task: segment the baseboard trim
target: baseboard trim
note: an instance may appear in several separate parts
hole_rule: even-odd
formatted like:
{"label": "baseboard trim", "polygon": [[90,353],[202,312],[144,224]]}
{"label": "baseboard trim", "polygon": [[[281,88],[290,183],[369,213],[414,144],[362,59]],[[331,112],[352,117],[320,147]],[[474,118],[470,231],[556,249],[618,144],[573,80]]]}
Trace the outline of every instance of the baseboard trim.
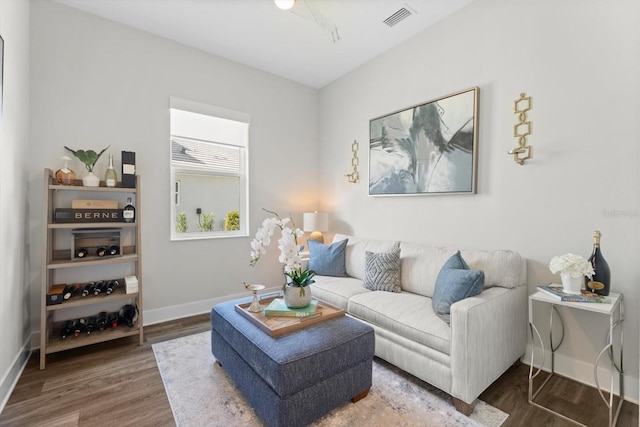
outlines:
{"label": "baseboard trim", "polygon": [[[248,292],[231,295],[188,303],[179,305],[144,311],[144,325],[146,326],[187,317],[210,312],[213,306],[220,303],[250,296]],[[262,297],[281,291],[280,287],[268,288],[261,292]]]}
{"label": "baseboard trim", "polygon": [[31,354],[30,343],[30,338],[28,338],[19,352],[16,356],[10,368],[6,373],[0,384],[0,413],[2,413],[21,375],[25,368]]}

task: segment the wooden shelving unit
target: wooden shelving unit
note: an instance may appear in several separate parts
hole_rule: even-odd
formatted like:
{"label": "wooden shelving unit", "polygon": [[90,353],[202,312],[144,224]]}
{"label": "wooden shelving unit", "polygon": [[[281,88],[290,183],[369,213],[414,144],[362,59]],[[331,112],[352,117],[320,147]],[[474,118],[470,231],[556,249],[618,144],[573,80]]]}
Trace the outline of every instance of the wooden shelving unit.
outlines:
{"label": "wooden shelving unit", "polygon": [[[137,335],[139,346],[144,343],[142,293],[143,285],[142,279],[140,221],[141,209],[140,177],[136,176],[136,188],[107,188],[102,181],[99,187],[84,187],[79,179],[72,185],[58,185],[51,169],[44,169],[43,227],[41,313],[40,354],[40,369],[46,369],[46,355],[93,344]],[[67,277],[77,271],[84,270],[85,275],[98,266],[113,268],[118,265],[132,266],[131,270],[138,280],[138,292],[126,294],[124,279],[118,278],[119,285],[111,295],[103,295],[82,297],[77,295],[56,305],[47,305],[47,294],[52,285],[59,283],[57,275],[64,272]],[[62,193],[71,197],[98,199],[107,199],[117,196],[131,197],[135,200],[136,218],[134,223],[116,222],[54,223],[54,209],[69,206],[59,206],[58,196]],[[70,237],[67,243],[58,236],[64,233],[69,234],[71,230],[92,228],[111,229],[121,229],[132,234],[133,245],[122,246],[120,255],[101,258],[94,255],[80,260],[72,260]],[[60,338],[60,328],[64,320],[73,318],[73,312],[101,312],[107,304],[135,304],[138,309],[138,317],[133,327],[122,326],[75,337]]]}

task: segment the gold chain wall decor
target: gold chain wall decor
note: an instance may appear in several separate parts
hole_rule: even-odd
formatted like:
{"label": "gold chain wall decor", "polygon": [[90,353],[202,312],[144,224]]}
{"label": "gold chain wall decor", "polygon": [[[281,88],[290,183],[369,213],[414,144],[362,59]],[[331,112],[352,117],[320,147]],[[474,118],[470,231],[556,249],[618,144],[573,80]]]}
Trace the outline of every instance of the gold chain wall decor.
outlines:
{"label": "gold chain wall decor", "polygon": [[359,173],[357,168],[359,163],[358,158],[358,144],[355,139],[351,146],[352,152],[352,158],[351,162],[352,166],[352,173],[344,175],[348,178],[348,182],[353,183],[357,183],[359,180]]}
{"label": "gold chain wall decor", "polygon": [[514,126],[514,137],[518,138],[518,147],[508,152],[508,154],[514,155],[514,161],[521,165],[524,165],[524,161],[532,157],[532,147],[527,145],[527,141],[526,139],[531,133],[531,122],[527,120],[527,113],[532,107],[532,97],[525,97],[525,93],[521,93],[520,98],[514,101],[514,113],[518,115],[518,122]]}

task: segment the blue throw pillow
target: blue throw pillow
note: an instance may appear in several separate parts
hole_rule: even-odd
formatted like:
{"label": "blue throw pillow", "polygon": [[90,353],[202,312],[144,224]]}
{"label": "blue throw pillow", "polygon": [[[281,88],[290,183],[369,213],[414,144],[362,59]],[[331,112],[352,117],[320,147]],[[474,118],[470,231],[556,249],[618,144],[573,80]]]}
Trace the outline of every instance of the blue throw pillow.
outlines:
{"label": "blue throw pillow", "polygon": [[309,247],[310,257],[307,269],[315,271],[317,275],[341,277],[347,276],[345,262],[345,250],[348,240],[345,239],[328,246],[312,240],[307,241]]}
{"label": "blue throw pillow", "polygon": [[452,304],[465,298],[480,294],[484,285],[484,271],[470,270],[458,250],[443,266],[437,278],[432,303],[433,308],[436,314],[447,323],[450,323],[450,308]]}

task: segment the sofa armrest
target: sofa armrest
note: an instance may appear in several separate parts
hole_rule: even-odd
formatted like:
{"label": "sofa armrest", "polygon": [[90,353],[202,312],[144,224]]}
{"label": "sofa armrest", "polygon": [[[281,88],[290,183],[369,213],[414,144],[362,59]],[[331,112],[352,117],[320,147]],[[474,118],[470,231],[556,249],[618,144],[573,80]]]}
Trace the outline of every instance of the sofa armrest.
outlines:
{"label": "sofa armrest", "polygon": [[459,301],[451,306],[451,348],[452,396],[470,404],[517,360],[525,353],[527,337],[527,286],[520,286],[512,289],[497,287],[486,289],[479,295]]}

